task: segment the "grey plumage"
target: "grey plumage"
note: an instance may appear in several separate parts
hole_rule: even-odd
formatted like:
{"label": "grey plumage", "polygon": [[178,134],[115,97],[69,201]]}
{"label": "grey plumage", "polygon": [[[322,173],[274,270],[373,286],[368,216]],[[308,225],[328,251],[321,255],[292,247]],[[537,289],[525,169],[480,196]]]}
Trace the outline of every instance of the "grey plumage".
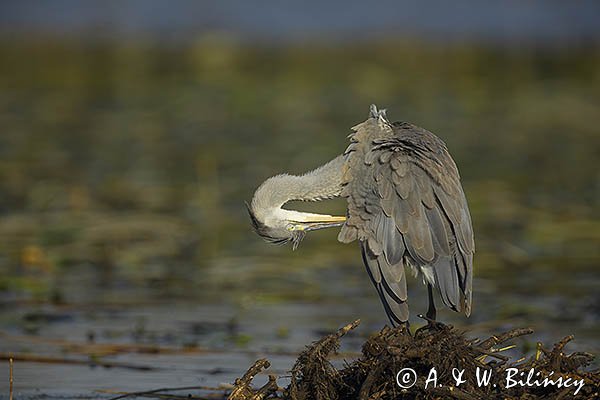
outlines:
{"label": "grey plumage", "polygon": [[[250,211],[255,227],[268,219],[269,211],[274,215],[283,204],[291,199],[312,200],[337,196],[345,197],[348,203],[347,218],[337,238],[344,243],[359,240],[363,260],[369,275],[393,324],[406,322],[409,317],[405,267],[409,266],[422,275],[424,281],[437,289],[444,304],[452,309],[469,315],[471,310],[473,255],[475,249],[471,219],[457,168],[443,141],[429,131],[405,122],[389,123],[385,113],[372,106],[367,120],[351,129],[350,143],[343,155],[310,174],[300,177],[282,175],[270,179],[257,190]],[[291,241],[299,228],[291,228],[289,234]]]}

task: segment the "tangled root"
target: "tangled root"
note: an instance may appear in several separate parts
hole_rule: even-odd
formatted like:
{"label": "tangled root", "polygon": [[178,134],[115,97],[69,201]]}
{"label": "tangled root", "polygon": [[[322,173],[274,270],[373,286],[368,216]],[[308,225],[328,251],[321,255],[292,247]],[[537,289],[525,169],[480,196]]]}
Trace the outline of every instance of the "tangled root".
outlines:
{"label": "tangled root", "polygon": [[[311,344],[299,356],[291,371],[291,382],[286,389],[277,388],[276,377],[270,376],[269,382],[257,390],[251,388],[251,381],[255,374],[268,367],[268,360],[258,360],[242,378],[237,380],[234,388],[228,398],[232,400],[288,399],[295,400],[398,399],[461,399],[465,400],[488,399],[551,399],[572,398],[577,386],[561,387],[555,384],[544,386],[515,385],[507,389],[505,378],[510,371],[516,372],[515,379],[525,379],[531,369],[540,374],[533,377],[539,379],[549,376],[553,380],[570,378],[571,382],[582,380],[583,384],[576,397],[584,399],[600,398],[600,370],[585,371],[594,358],[591,354],[579,352],[565,354],[564,347],[574,338],[569,335],[548,350],[540,342],[533,356],[512,361],[501,352],[515,346],[501,346],[512,339],[533,333],[532,329],[515,329],[483,340],[466,338],[464,333],[450,326],[437,323],[431,324],[416,331],[412,336],[403,328],[384,328],[369,338],[363,345],[361,357],[338,370],[328,360],[339,349],[340,338],[360,324],[358,320]],[[396,380],[404,378],[397,373],[407,367],[416,373],[416,381],[410,386],[402,381],[403,389]],[[478,385],[477,370],[491,372],[491,378],[488,384]],[[462,384],[457,385],[455,373],[463,369]],[[435,367],[435,385],[431,374]],[[414,376],[405,376],[409,381]]]}

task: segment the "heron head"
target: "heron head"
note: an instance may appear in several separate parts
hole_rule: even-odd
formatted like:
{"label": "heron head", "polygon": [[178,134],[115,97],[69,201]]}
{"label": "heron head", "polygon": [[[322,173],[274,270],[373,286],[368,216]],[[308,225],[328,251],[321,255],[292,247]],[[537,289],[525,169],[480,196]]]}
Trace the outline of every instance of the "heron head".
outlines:
{"label": "heron head", "polygon": [[345,222],[346,218],[342,217],[301,212],[279,208],[274,208],[255,210],[246,203],[252,225],[256,233],[268,242],[276,244],[285,244],[291,242],[294,250],[296,249],[305,236],[307,232],[330,227],[339,227]]}

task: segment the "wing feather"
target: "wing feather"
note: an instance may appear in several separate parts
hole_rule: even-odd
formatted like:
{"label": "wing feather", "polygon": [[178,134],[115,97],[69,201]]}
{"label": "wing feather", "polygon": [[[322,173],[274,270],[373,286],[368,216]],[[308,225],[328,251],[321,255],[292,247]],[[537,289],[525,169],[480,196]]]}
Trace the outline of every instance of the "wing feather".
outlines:
{"label": "wing feather", "polygon": [[459,299],[459,288],[458,275],[451,258],[445,256],[437,259],[433,266],[435,277],[435,283],[440,293],[440,295],[444,304],[455,311],[458,311]]}
{"label": "wing feather", "polygon": [[380,271],[385,271],[385,274],[389,274],[390,269],[385,258],[374,256],[363,241],[361,244],[361,253],[368,273],[378,293],[386,311],[392,323],[401,323],[407,321],[409,314],[408,305],[406,301],[407,297],[406,281],[404,273],[399,274],[399,279],[384,276]]}
{"label": "wing feather", "polygon": [[471,219],[457,169],[443,142],[431,133],[408,123],[382,123],[381,119],[372,118],[357,126],[352,136],[351,151],[347,151],[347,172],[344,176],[342,195],[348,198],[348,219],[339,236],[340,241],[360,240],[363,260],[392,324],[407,321],[409,314],[408,310],[405,267],[407,263],[423,271],[425,278],[437,288],[444,304],[456,311],[470,313],[472,292],[472,262],[474,247]]}

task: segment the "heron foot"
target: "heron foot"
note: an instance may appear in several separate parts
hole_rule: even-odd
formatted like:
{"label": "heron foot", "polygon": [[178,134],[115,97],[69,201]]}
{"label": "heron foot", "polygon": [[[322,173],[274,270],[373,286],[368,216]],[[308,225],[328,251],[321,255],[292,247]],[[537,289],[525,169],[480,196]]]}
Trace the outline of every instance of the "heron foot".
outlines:
{"label": "heron foot", "polygon": [[427,325],[425,325],[419,328],[415,331],[415,336],[420,332],[424,330],[432,331],[433,330],[440,330],[448,326],[440,322],[438,322],[434,319],[428,317],[421,314],[418,314],[417,316],[427,321]]}
{"label": "heron foot", "polygon": [[412,337],[411,331],[410,329],[410,325],[409,321],[404,321],[406,322],[396,323],[392,323],[392,328],[400,330],[400,333]]}

